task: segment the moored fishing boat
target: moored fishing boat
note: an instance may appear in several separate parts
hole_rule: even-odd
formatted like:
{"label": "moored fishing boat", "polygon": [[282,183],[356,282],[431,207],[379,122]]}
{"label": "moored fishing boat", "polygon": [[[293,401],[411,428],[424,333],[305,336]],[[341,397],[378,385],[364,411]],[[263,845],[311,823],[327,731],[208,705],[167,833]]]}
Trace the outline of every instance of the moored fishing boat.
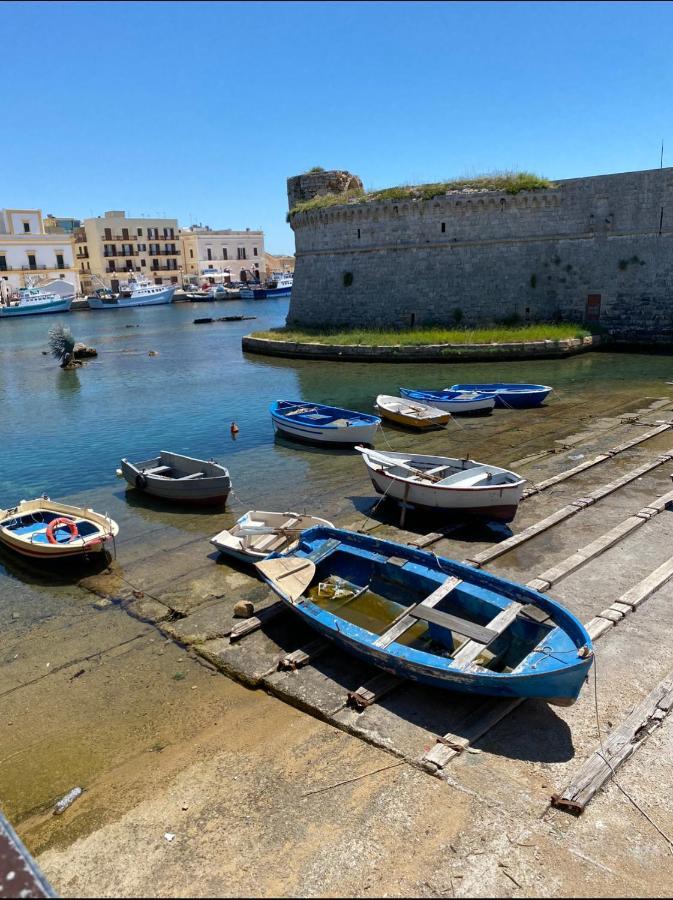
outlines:
{"label": "moored fishing boat", "polygon": [[102,552],[107,542],[114,539],[118,533],[118,524],[111,519],[92,510],[64,504],[43,497],[33,500],[22,500],[17,506],[0,511],[0,544],[24,556],[45,561],[83,558],[90,554]]}
{"label": "moored fishing boat", "polygon": [[46,291],[34,286],[28,287],[19,289],[6,300],[0,299],[0,317],[12,317],[30,315],[69,312],[74,295],[61,296],[58,292]]}
{"label": "moored fishing boat", "polygon": [[209,540],[222,554],[231,556],[245,563],[252,563],[262,560],[272,553],[284,552],[295,546],[302,532],[307,529],[321,525],[332,527],[332,523],[322,518],[291,512],[255,511],[246,512],[231,528],[222,531]]}
{"label": "moored fishing boat", "polygon": [[476,391],[494,394],[496,408],[531,408],[541,405],[552,391],[552,387],[546,385],[519,383],[493,383],[475,384],[466,383],[453,385],[449,390],[471,392]]}
{"label": "moored fishing boat", "polygon": [[423,429],[444,426],[451,418],[451,414],[420,402],[387,395],[378,395],[375,404],[375,408],[383,418],[398,424],[418,429]]}
{"label": "moored fishing boat", "polygon": [[231,489],[231,482],[228,470],[213,460],[203,460],[161,450],[158,456],[145,461],[133,463],[126,459],[121,459],[121,467],[118,473],[133,487],[159,499],[198,504],[225,504]]}
{"label": "moored fishing boat", "polygon": [[401,388],[398,390],[402,396],[408,399],[428,404],[438,409],[446,411],[452,414],[469,414],[473,415],[488,414],[492,411],[495,405],[495,396],[489,393],[477,392],[455,391],[451,389],[435,390],[420,390]]}
{"label": "moored fishing boat", "polygon": [[89,307],[93,309],[117,309],[141,306],[164,305],[172,302],[174,293],[177,289],[177,284],[165,285],[152,284],[148,278],[131,276],[126,282],[120,283],[118,295],[112,294],[105,296],[98,296],[92,295],[88,297]]}
{"label": "moored fishing boat", "polygon": [[269,408],[275,430],[298,440],[320,443],[356,444],[361,443],[372,444],[377,430],[381,422],[379,417],[346,409],[317,404],[312,404],[301,401],[280,400],[273,402]]}
{"label": "moored fishing boat", "polygon": [[303,532],[296,549],[255,564],[258,571],[282,601],[310,627],[352,654],[391,673],[430,686],[499,697],[534,697],[565,706],[576,701],[594,659],[591,638],[579,620],[555,601],[523,585],[407,545],[339,529],[320,527]]}
{"label": "moored fishing boat", "polygon": [[514,518],[523,493],[525,479],[506,469],[470,460],[423,455],[413,453],[381,452],[358,446],[354,449],[361,452],[373,484],[377,492],[395,500],[407,508],[420,508],[449,513],[473,515],[508,522]]}

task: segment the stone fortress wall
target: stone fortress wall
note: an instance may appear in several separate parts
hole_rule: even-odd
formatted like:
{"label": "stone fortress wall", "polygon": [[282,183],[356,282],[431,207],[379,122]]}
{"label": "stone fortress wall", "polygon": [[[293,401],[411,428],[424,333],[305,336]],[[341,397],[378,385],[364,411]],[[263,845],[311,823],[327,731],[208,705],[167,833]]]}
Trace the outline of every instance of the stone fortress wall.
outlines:
{"label": "stone fortress wall", "polygon": [[[296,269],[287,324],[300,326],[379,327],[431,324],[483,325],[515,316],[529,322],[558,318],[599,323],[617,334],[673,336],[673,168],[557,181],[552,188],[511,194],[494,191],[453,191],[430,200],[398,200],[351,202],[291,215],[296,245]],[[348,172],[322,172],[288,179],[289,208],[320,193],[338,192],[361,183]]]}

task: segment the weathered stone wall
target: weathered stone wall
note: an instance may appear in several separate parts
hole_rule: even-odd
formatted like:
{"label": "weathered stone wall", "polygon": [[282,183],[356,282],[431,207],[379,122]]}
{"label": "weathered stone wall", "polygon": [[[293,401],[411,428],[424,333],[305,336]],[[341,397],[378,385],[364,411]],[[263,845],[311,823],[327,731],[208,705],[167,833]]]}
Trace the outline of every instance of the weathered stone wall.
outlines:
{"label": "weathered stone wall", "polygon": [[363,186],[360,178],[344,170],[331,170],[306,173],[287,179],[288,202],[290,211],[299,202],[310,200],[319,195],[332,194],[338,194],[357,189],[362,190]]}
{"label": "weathered stone wall", "polygon": [[544,320],[556,316],[580,321],[587,317],[589,295],[601,295],[598,307],[594,296],[591,309],[599,314],[599,322],[617,333],[642,332],[673,332],[673,168],[560,181],[554,188],[511,195],[498,192],[452,192],[429,201],[384,201],[348,204],[292,215],[297,260],[288,324],[311,326],[382,326],[436,323],[484,324],[516,314],[524,321]]}

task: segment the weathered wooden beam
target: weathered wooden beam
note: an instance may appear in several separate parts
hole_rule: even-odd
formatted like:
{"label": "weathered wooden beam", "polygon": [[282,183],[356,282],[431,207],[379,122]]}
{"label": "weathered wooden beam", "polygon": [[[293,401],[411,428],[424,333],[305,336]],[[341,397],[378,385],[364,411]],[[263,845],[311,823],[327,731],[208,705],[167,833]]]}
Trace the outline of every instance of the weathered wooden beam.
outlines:
{"label": "weathered wooden beam", "polygon": [[672,427],[670,423],[664,423],[643,434],[638,437],[622,443],[611,449],[579,464],[572,468],[542,481],[525,491],[523,497],[525,499],[588,469],[614,456],[623,451],[646,441]]}
{"label": "weathered wooden beam", "polygon": [[331,645],[329,641],[319,638],[310,642],[303,647],[286,654],[279,659],[278,664],[278,669],[293,671],[302,667],[308,664],[328,649]]}
{"label": "weathered wooden beam", "polygon": [[347,703],[351,707],[362,710],[373,704],[405,682],[405,680],[396,676],[383,672],[375,676],[363,685],[348,694]]}
{"label": "weathered wooden beam", "polygon": [[259,629],[265,624],[277,616],[287,608],[282,601],[278,601],[261,610],[256,615],[241,621],[232,627],[229,637],[232,643],[253,632]]}
{"label": "weathered wooden beam", "polygon": [[659,683],[622,724],[615,728],[600,748],[595,751],[583,765],[571,783],[560,793],[551,795],[552,806],[579,814],[614,773],[646,740],[652,732],[658,728],[673,706],[673,671],[663,681]]}
{"label": "weathered wooden beam", "polygon": [[[415,624],[417,620],[410,615],[413,606],[402,611],[398,617],[391,624],[374,642],[373,646],[384,649]],[[451,592],[462,583],[461,579],[454,577],[449,577],[431,594],[414,606],[434,607]]]}

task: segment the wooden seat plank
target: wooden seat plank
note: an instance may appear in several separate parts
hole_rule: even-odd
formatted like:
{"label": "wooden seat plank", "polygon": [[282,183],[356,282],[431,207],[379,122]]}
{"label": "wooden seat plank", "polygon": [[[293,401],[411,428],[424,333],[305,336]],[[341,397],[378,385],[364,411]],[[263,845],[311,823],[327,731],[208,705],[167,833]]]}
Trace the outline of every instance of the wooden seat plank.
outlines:
{"label": "wooden seat plank", "polygon": [[[500,635],[512,624],[523,605],[517,602],[512,602],[493,618],[488,624],[487,628],[494,633],[494,638]],[[454,663],[464,667],[471,665],[477,658],[484,648],[484,645],[476,641],[470,640],[458,651],[454,658]]]}
{"label": "wooden seat plank", "polygon": [[383,649],[388,646],[416,623],[417,619],[409,613],[421,606],[428,608],[436,606],[439,602],[462,583],[462,579],[454,577],[449,577],[431,594],[423,600],[402,611],[398,617],[394,620],[385,632],[378,637],[373,646]]}
{"label": "wooden seat plank", "polygon": [[483,645],[487,645],[498,636],[498,632],[459,617],[428,607],[420,605],[409,613],[413,618],[442,626]]}

